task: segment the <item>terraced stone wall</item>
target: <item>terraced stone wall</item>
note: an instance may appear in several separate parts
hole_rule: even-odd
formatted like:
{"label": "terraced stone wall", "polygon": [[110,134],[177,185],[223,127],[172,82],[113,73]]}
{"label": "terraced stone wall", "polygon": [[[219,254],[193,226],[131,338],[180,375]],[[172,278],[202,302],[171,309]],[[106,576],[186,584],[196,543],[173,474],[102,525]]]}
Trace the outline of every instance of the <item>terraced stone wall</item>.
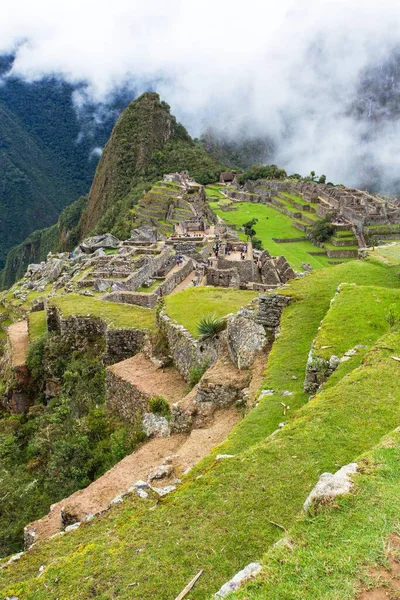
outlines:
{"label": "terraced stone wall", "polygon": [[170,354],[174,364],[177,369],[186,380],[190,380],[190,373],[193,368],[200,368],[206,366],[211,366],[218,358],[221,353],[223,345],[224,333],[209,340],[195,340],[183,326],[173,323],[165,313],[162,312],[158,317],[158,325],[167,338]]}

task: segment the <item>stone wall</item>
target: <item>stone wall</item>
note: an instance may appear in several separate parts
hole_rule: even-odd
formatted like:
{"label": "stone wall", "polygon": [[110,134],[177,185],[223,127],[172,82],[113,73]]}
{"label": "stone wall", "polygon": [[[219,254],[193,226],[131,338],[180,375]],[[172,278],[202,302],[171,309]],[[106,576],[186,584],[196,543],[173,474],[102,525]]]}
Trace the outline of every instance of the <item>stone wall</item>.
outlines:
{"label": "stone wall", "polygon": [[133,356],[142,350],[146,340],[147,330],[131,329],[111,329],[101,318],[88,316],[71,316],[64,319],[56,306],[48,306],[47,313],[48,330],[61,336],[71,350],[81,350],[85,349],[89,346],[96,346],[103,359],[106,364],[112,364]]}
{"label": "stone wall", "polygon": [[207,267],[206,270],[207,285],[218,287],[218,286],[239,289],[240,283],[240,279],[237,271],[235,268],[223,269],[219,269],[211,267]]}
{"label": "stone wall", "polygon": [[255,280],[256,268],[254,264],[253,260],[234,261],[228,259],[223,256],[219,255],[218,258],[218,269],[225,270],[234,268],[238,273],[240,282],[247,282]]}
{"label": "stone wall", "polygon": [[121,283],[118,284],[118,289],[114,289],[114,285],[111,287],[112,291],[126,290],[127,291],[135,291],[160,271],[160,270],[165,268],[169,263],[172,269],[174,262],[174,254],[172,249],[168,248],[163,251],[156,257],[146,257],[143,266],[136,271],[121,285]]}
{"label": "stone wall", "polygon": [[106,404],[108,409],[122,419],[136,425],[141,421],[143,415],[147,409],[148,399],[137,388],[126,381],[120,378],[111,371],[107,369],[106,382]]}
{"label": "stone wall", "polygon": [[282,313],[284,308],[290,303],[290,298],[279,294],[263,294],[259,296],[259,304],[256,322],[264,326],[267,331],[274,332],[279,327]]}
{"label": "stone wall", "polygon": [[143,350],[147,336],[147,335],[145,330],[132,329],[108,329],[106,332],[106,353],[103,361],[107,364],[113,364],[134,356]]}
{"label": "stone wall", "polygon": [[223,345],[224,333],[209,340],[196,340],[183,326],[173,323],[165,313],[161,312],[158,318],[158,322],[160,329],[166,336],[168,343],[169,351],[173,361],[174,365],[186,380],[189,380],[191,368],[209,366],[215,362],[220,354]]}
{"label": "stone wall", "polygon": [[152,293],[140,292],[126,292],[122,291],[114,292],[105,295],[102,299],[108,301],[138,305],[147,308],[154,308],[156,305],[160,297],[168,295],[193,271],[193,262],[190,258],[182,267],[169,275]]}
{"label": "stone wall", "polygon": [[151,293],[139,292],[131,292],[122,291],[118,292],[112,292],[103,296],[102,299],[108,301],[119,303],[131,304],[140,306],[146,308],[153,308],[156,306],[159,295],[155,292]]}

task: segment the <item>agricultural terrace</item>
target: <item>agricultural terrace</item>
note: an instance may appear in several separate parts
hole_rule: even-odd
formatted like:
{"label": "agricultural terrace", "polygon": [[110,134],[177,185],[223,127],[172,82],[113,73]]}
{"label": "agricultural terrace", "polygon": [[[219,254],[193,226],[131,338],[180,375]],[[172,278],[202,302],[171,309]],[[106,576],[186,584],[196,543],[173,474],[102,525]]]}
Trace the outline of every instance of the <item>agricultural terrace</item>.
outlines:
{"label": "agricultural terrace", "polygon": [[[302,263],[310,263],[314,269],[320,269],[341,262],[348,262],[351,258],[335,257],[335,253],[342,251],[350,251],[357,257],[357,246],[352,232],[337,232],[330,243],[326,243],[323,248],[315,246],[306,237],[305,232],[294,226],[294,222],[304,229],[319,220],[312,206],[299,197],[284,193],[273,199],[272,203],[233,202],[221,193],[221,187],[215,186],[208,186],[206,190],[210,206],[217,215],[226,223],[237,229],[241,228],[244,223],[254,219],[258,219],[254,227],[257,236],[262,242],[264,248],[270,252],[272,256],[284,255],[295,270],[302,271]],[[240,239],[245,239],[244,233],[239,231]],[[294,240],[280,242],[275,240]],[[343,238],[349,240],[347,244]]]}
{"label": "agricultural terrace", "polygon": [[227,288],[199,287],[193,287],[184,290],[175,294],[165,297],[165,308],[166,312],[171,319],[183,326],[195,337],[200,337],[197,329],[197,325],[200,319],[205,316],[212,315],[219,317],[223,317],[231,313],[235,313],[242,307],[258,296],[258,292],[236,290]]}

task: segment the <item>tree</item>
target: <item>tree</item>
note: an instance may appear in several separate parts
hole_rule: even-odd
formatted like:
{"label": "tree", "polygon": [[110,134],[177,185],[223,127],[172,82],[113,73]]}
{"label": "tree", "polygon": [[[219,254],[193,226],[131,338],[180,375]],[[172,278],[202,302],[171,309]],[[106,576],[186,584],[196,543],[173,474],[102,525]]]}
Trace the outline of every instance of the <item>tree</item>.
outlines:
{"label": "tree", "polygon": [[253,227],[258,221],[258,219],[254,218],[253,219],[243,224],[244,230],[244,232],[247,237],[247,239],[252,238],[256,235],[256,231]]}
{"label": "tree", "polygon": [[310,173],[310,177],[312,181],[314,181],[316,173],[315,175],[315,171],[312,170]]}
{"label": "tree", "polygon": [[322,174],[319,178],[318,183],[323,184],[327,183],[326,182],[326,175]]}

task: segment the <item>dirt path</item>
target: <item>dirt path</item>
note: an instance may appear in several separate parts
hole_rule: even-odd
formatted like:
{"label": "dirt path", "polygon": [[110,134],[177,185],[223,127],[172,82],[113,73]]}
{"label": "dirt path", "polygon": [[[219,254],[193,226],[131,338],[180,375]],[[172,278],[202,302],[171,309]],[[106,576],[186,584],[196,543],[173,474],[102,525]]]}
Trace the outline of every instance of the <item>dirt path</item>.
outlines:
{"label": "dirt path", "polygon": [[173,367],[161,369],[156,366],[143,354],[137,354],[136,356],[108,367],[108,370],[120,378],[137,387],[140,391],[149,396],[163,396],[171,405],[184,397],[187,385],[185,381],[178,371]]}
{"label": "dirt path", "polygon": [[171,295],[183,290],[192,285],[192,281],[195,277],[195,272],[194,270],[190,272],[190,273],[171,293]]}
{"label": "dirt path", "polygon": [[[29,531],[35,531],[37,540],[45,539],[61,530],[61,511],[62,507],[68,507],[68,512],[76,515],[78,520],[89,514],[94,515],[106,510],[112,499],[127,492],[138,480],[147,480],[150,471],[162,464],[168,456],[175,455],[174,464],[176,476],[191,467],[210,452],[217,445],[221,444],[241,418],[239,412],[235,409],[216,412],[214,420],[210,426],[204,429],[193,430],[189,435],[176,435],[166,438],[159,438],[153,439],[144,444],[134,453],[126,457],[101,477],[86,488],[75,493],[53,506],[51,512],[43,518],[32,523],[28,527]],[[166,485],[161,480],[159,485]]]}
{"label": "dirt path", "polygon": [[27,350],[29,342],[28,333],[28,324],[26,320],[15,323],[9,326],[7,331],[11,349],[12,367],[17,367],[25,365]]}

